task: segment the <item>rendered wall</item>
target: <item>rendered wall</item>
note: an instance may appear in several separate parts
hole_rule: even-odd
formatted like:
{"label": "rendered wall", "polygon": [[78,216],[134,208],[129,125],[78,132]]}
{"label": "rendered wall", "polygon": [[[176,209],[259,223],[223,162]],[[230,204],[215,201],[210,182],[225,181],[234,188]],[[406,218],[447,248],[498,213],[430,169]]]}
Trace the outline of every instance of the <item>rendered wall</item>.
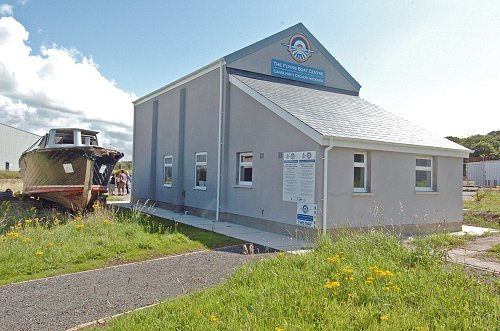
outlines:
{"label": "rendered wall", "polygon": [[[272,225],[270,221],[282,223],[288,227],[281,227],[281,232],[287,229],[293,234],[296,222],[297,203],[282,200],[283,180],[283,158],[279,158],[278,152],[316,151],[316,183],[315,195],[316,203],[321,203],[322,187],[322,149],[319,145],[265,107],[243,92],[238,88],[231,84],[229,88],[230,100],[226,116],[228,116],[227,163],[227,174],[225,178],[222,211],[230,214],[227,219],[251,226],[267,227],[269,229],[279,230],[276,224]],[[237,183],[237,153],[253,151],[253,179],[251,188],[239,187]]]}
{"label": "rendered wall", "polygon": [[[214,70],[206,74],[164,93],[152,100],[143,103],[135,107],[134,154],[134,181],[133,200],[142,199],[151,199],[174,208],[185,206],[187,210],[191,208],[214,212],[216,208],[217,158],[219,94],[219,70]],[[206,190],[195,189],[195,176],[194,169],[196,152],[207,152],[207,177]],[[166,187],[163,182],[164,156],[173,156],[173,182],[172,187]],[[154,101],[158,102],[157,132],[156,151],[151,151],[152,141],[151,129],[153,117]],[[154,187],[149,186],[151,174],[156,178]],[[155,166],[151,168],[151,153],[155,153]]]}
{"label": "rendered wall", "polygon": [[150,158],[152,146],[151,139],[151,135],[153,112],[153,100],[151,100],[134,107],[134,119],[133,164],[133,175],[132,198],[136,198],[149,199],[150,185],[150,175],[151,169]]}
{"label": "rendered wall", "polygon": [[457,222],[462,222],[462,159],[449,157],[434,157],[434,174],[437,192],[415,192],[415,164],[416,154],[399,153],[379,151],[368,151],[369,165],[371,175],[370,184],[371,189],[369,194],[352,194],[353,178],[353,153],[358,152],[367,152],[335,147],[330,153],[329,174],[329,190],[328,227],[368,227],[384,225],[404,225],[410,230],[412,225],[419,224],[422,229],[428,224],[440,224],[451,223],[448,227],[457,228]]}

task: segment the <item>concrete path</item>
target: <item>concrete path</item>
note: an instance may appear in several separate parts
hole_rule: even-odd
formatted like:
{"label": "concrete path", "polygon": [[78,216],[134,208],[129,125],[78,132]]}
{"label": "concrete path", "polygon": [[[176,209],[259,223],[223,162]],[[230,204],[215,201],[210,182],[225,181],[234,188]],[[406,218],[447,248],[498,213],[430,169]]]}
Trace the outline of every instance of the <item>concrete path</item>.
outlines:
{"label": "concrete path", "polygon": [[136,205],[126,202],[112,202],[112,204],[126,208],[136,208],[142,212],[184,224],[225,235],[245,241],[245,242],[257,244],[277,250],[283,251],[294,252],[314,247],[314,243],[300,235],[290,234],[288,236],[265,231],[233,223],[213,220],[201,217],[174,212],[169,210],[156,207],[149,207],[142,205]]}
{"label": "concrete path", "polygon": [[242,255],[229,251],[204,251],[158,259],[54,277],[2,286],[0,286],[0,330],[65,330],[74,326],[146,306],[193,291],[210,287],[227,279],[235,268],[255,258],[255,256]]}
{"label": "concrete path", "polygon": [[500,260],[485,257],[484,254],[492,247],[497,244],[500,244],[500,234],[496,234],[490,236],[477,238],[463,247],[453,249],[448,252],[448,256],[453,262],[462,264],[500,277]]}

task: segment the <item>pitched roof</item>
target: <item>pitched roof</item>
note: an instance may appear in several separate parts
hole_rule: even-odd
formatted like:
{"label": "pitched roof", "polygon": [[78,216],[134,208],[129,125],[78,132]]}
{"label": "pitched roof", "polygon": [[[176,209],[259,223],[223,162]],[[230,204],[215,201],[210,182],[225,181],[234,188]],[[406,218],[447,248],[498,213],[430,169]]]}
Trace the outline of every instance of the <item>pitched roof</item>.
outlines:
{"label": "pitched roof", "polygon": [[290,27],[277,33],[234,52],[223,57],[225,63],[229,66],[233,62],[259,50],[275,43],[296,33],[301,33],[305,35],[333,65],[352,85],[358,92],[360,90],[361,86],[347,71],[313,35],[302,23],[298,23]]}
{"label": "pitched roof", "polygon": [[382,143],[457,151],[466,158],[469,150],[457,144],[426,130],[371,103],[357,96],[338,93],[302,86],[293,85],[271,79],[269,80],[252,78],[233,74],[229,80],[256,99],[264,98],[324,137],[330,137],[353,141],[368,141]]}

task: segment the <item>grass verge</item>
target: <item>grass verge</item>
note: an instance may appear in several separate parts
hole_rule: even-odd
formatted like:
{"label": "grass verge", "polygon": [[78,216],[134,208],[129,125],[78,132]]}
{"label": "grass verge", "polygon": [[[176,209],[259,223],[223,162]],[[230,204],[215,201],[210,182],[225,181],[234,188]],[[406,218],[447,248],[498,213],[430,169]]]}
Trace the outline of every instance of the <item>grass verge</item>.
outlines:
{"label": "grass verge", "polygon": [[327,239],[322,239],[315,251],[300,256],[278,253],[269,258],[241,267],[228,282],[217,287],[169,301],[157,306],[125,315],[110,321],[106,328],[113,330],[347,330],[492,330],[498,327],[500,300],[500,287],[497,281],[493,285],[481,284],[463,272],[460,267],[453,265],[443,267],[444,250],[437,241],[415,240],[412,249],[405,248],[395,236],[379,232],[364,234],[344,234],[333,243]]}
{"label": "grass verge", "polygon": [[488,250],[488,256],[490,256],[500,260],[500,244],[496,244]]}
{"label": "grass verge", "polygon": [[221,235],[149,216],[138,212],[122,211],[115,209],[105,209],[97,206],[93,212],[85,215],[53,213],[41,211],[32,208],[28,210],[3,202],[0,206],[0,285],[9,283],[98,268],[123,263],[148,259],[202,249],[219,247],[239,243],[237,240]]}
{"label": "grass verge", "polygon": [[477,192],[473,201],[464,201],[464,208],[469,210],[464,213],[464,224],[496,229],[500,229],[500,191],[496,190],[481,190]]}
{"label": "grass verge", "polygon": [[19,171],[14,171],[0,170],[0,179],[20,179],[21,177],[21,175]]}

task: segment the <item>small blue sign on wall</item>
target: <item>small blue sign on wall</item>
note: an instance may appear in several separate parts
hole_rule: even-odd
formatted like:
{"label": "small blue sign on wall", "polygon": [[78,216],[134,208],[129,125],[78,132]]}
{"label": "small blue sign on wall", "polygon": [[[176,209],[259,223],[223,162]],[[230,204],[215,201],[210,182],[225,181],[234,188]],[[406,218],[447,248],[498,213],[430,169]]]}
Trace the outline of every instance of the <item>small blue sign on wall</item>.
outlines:
{"label": "small blue sign on wall", "polygon": [[276,59],[272,59],[271,72],[273,76],[295,80],[314,84],[319,85],[324,85],[325,74],[324,70],[316,68],[305,66]]}

